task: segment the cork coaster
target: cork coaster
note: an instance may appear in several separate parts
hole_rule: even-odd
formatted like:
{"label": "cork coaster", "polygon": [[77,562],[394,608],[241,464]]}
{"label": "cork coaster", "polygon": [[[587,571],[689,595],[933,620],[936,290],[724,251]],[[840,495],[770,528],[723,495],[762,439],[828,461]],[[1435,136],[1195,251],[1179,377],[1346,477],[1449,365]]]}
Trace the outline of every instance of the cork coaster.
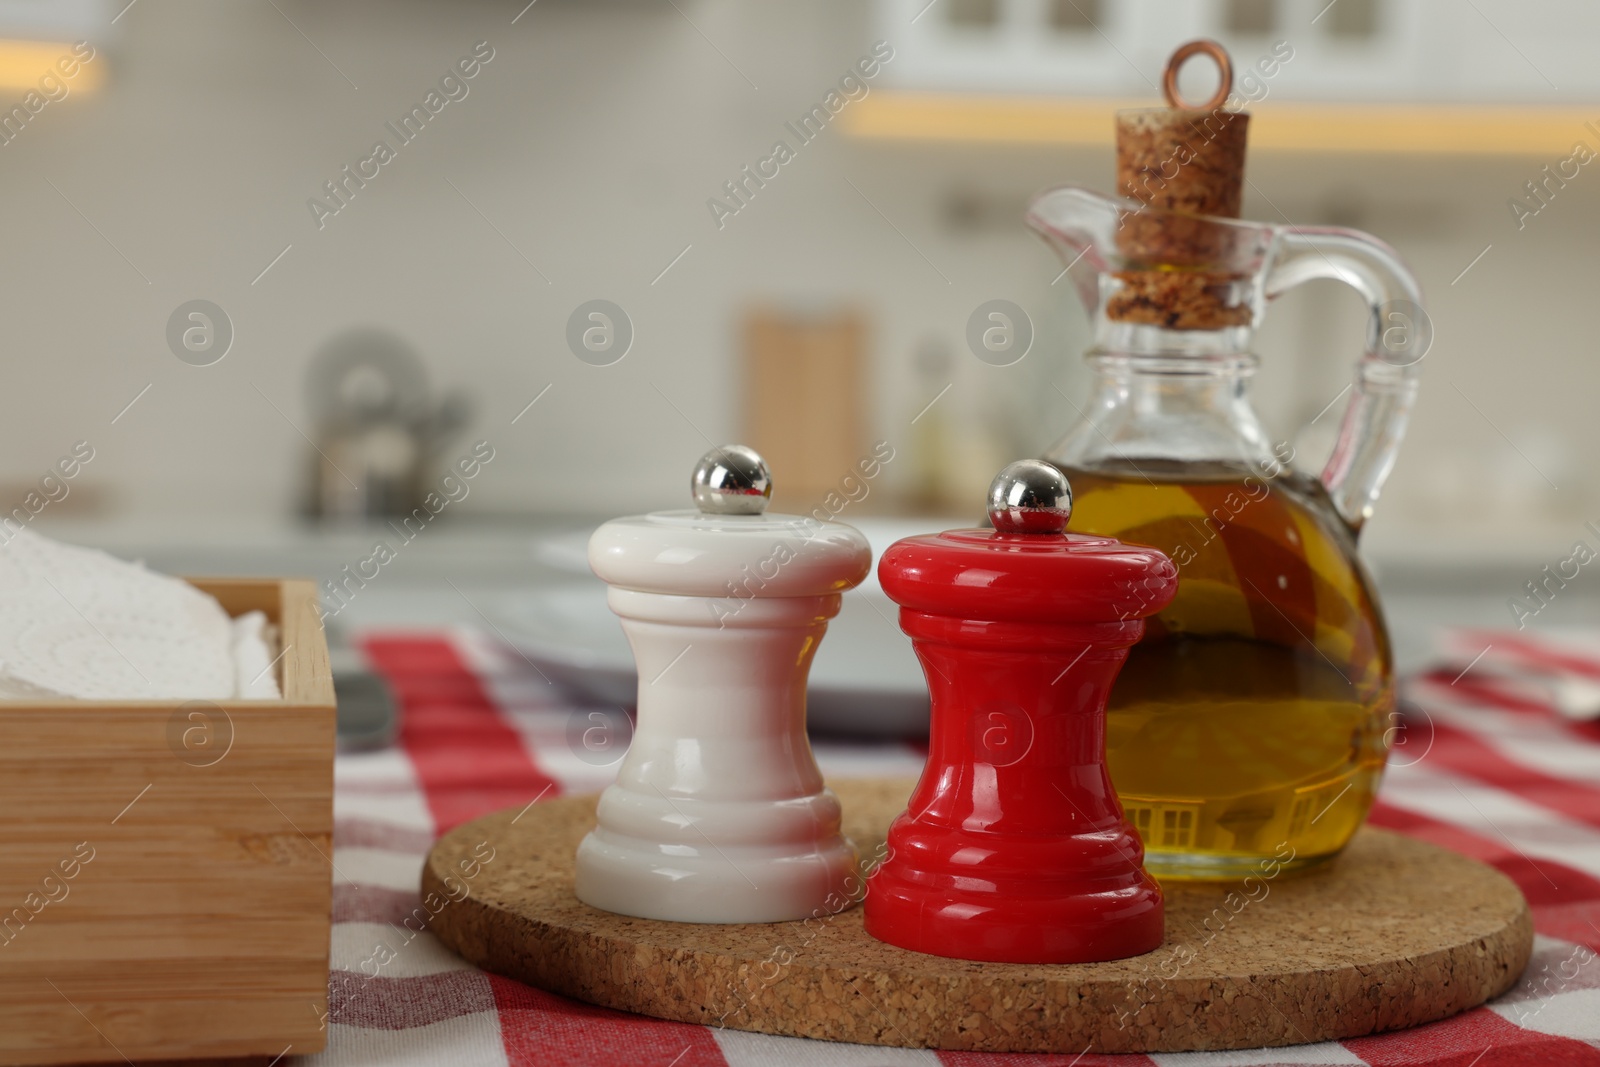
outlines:
{"label": "cork coaster", "polygon": [[[1314,871],[1231,884],[1166,883],[1166,942],[1156,953],[1093,965],[1023,965],[967,962],[913,953],[875,941],[864,932],[860,907],[799,924],[692,925],[626,918],[585,906],[573,894],[573,851],[594,822],[595,797],[572,797],[490,815],[457,828],[438,842],[423,869],[422,892],[461,898],[439,911],[430,928],[445,943],[482,968],[582,1001],[677,1021],[854,1043],[967,1050],[1078,1053],[1158,1052],[1274,1046],[1347,1038],[1435,1021],[1478,1005],[1512,986],[1529,960],[1533,933],[1528,907],[1514,883],[1485,865],[1437,847],[1374,828],[1363,829],[1339,860]],[[913,785],[912,781],[843,781],[833,784],[844,806],[846,830],[866,856],[874,855]]]}

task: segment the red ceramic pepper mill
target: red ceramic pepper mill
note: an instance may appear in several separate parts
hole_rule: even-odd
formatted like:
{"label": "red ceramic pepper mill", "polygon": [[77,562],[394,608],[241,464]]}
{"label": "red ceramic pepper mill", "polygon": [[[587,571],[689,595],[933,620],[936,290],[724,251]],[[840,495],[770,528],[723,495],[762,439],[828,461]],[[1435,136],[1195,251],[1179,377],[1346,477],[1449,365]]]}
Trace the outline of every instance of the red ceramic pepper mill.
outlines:
{"label": "red ceramic pepper mill", "polygon": [[1105,767],[1105,703],[1113,681],[1150,615],[1165,607],[1177,590],[1177,568],[1158,550],[1064,532],[1071,506],[1070,486],[1058,468],[1033,459],[1009,465],[991,485],[989,513],[994,530],[959,530],[901,540],[890,547],[878,564],[881,587],[901,606],[900,625],[912,640],[931,689],[932,715],[928,761],[907,808],[888,831],[889,857],[871,878],[865,902],[865,927],[873,937],[906,949],[961,959],[1026,963],[1069,963],[1111,960],[1155,950],[1164,938],[1160,888],[1142,869],[1142,843],[1124,816]]}

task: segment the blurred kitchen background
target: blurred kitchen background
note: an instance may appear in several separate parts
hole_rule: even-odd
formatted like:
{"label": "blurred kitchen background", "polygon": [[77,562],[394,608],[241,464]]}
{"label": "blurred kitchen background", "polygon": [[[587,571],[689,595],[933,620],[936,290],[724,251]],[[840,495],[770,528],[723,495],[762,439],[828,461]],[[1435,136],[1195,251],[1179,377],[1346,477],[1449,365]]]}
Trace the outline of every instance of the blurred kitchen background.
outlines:
{"label": "blurred kitchen background", "polygon": [[[686,475],[709,442],[746,440],[769,451],[787,507],[806,510],[879,439],[896,452],[867,496],[840,515],[973,515],[997,467],[1045,448],[1078,420],[1088,322],[1052,253],[1021,224],[1028,197],[1056,183],[1112,189],[1111,111],[1157,104],[1165,57],[1189,37],[1216,36],[1244,70],[1285,41],[1294,57],[1256,85],[1245,217],[1359,227],[1392,242],[1424,282],[1436,331],[1408,441],[1363,543],[1397,616],[1510,625],[1506,601],[1600,520],[1600,365],[1592,338],[1600,169],[1547,182],[1579,142],[1600,151],[1600,8],[1573,0],[609,0],[134,0],[5,0],[0,7],[0,106],[18,106],[0,144],[7,388],[0,396],[0,499],[20,501],[79,440],[95,455],[38,518],[39,529],[188,572],[305,570],[328,579],[372,542],[358,527],[303,518],[317,483],[337,499],[342,475],[319,469],[315,440],[340,468],[434,454],[425,482],[484,440],[495,457],[351,614],[357,618],[475,617],[471,601],[430,601],[423,586],[449,575],[467,594],[538,576],[545,534],[623,512],[687,504]],[[1258,411],[1312,470],[1329,448],[1364,325],[1356,295],[1319,282],[1282,299],[1259,338]],[[1028,356],[1004,368],[979,361],[964,339],[969,314],[991,298],[1019,304],[1036,331]],[[805,145],[790,130],[880,41],[881,71]],[[592,323],[630,339],[621,358],[575,355],[569,320],[596,299],[615,305]],[[782,139],[797,153],[732,215],[707,206]],[[46,71],[80,39],[94,48],[60,98],[25,104]],[[1586,572],[1536,625],[1600,621]],[[326,190],[384,139],[398,150],[340,206]],[[450,96],[407,142],[390,131],[431,91]],[[1194,63],[1184,85],[1203,99],[1209,73]],[[441,89],[441,78],[475,56],[476,73]]]}

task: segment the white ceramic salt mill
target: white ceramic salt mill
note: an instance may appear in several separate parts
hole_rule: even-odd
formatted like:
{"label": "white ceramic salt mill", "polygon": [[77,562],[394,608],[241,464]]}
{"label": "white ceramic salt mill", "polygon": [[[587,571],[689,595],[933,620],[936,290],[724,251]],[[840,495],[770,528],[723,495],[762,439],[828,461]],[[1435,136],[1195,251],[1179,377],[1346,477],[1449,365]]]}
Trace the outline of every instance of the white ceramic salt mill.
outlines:
{"label": "white ceramic salt mill", "polygon": [[589,565],[609,585],[608,600],[632,647],[638,674],[637,726],[616,780],[600,797],[596,828],[581,841],[576,858],[576,894],[584,902],[607,911],[644,918],[701,923],[788,922],[840,910],[859,868],[855,847],[840,833],[840,803],[823,782],[805,732],[806,684],[810,663],[844,592],[870,573],[870,547],[850,525],[765,513],[772,476],[759,455],[742,445],[707,452],[694,469],[692,484],[696,509],[616,519],[601,526],[589,541]]}

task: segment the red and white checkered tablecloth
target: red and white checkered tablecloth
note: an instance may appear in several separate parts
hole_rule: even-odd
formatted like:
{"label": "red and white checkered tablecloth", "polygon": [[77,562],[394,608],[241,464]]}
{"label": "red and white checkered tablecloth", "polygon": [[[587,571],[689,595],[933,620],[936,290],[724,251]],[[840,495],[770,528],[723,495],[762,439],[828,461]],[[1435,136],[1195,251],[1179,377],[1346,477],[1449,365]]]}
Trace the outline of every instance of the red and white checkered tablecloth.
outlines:
{"label": "red and white checkered tablecloth", "polygon": [[[420,862],[437,835],[482,814],[543,797],[600,790],[615,770],[588,766],[568,749],[567,729],[574,708],[516,656],[477,632],[372,635],[366,651],[397,690],[406,718],[401,745],[385,752],[340,757],[337,763],[330,1030],[327,1051],[302,1061],[322,1067],[365,1065],[636,1065],[660,1067],[775,1067],[779,1065],[1001,1067],[1267,1064],[1600,1065],[1600,790],[1600,724],[1567,721],[1522,688],[1470,673],[1452,683],[1453,670],[1412,682],[1407,695],[1433,728],[1415,731],[1393,758],[1372,822],[1482,859],[1514,879],[1531,903],[1537,935],[1534,958],[1518,987],[1489,1005],[1434,1025],[1361,1039],[1275,1049],[1145,1056],[984,1054],[844,1045],[674,1023],[593,1007],[479,971],[424,934],[412,937],[401,924],[417,905]],[[921,769],[922,751],[909,743],[823,741],[815,749],[827,776],[913,776]],[[1600,655],[1565,665],[1600,679]],[[1541,656],[1540,645],[1522,637],[1525,655]]]}

